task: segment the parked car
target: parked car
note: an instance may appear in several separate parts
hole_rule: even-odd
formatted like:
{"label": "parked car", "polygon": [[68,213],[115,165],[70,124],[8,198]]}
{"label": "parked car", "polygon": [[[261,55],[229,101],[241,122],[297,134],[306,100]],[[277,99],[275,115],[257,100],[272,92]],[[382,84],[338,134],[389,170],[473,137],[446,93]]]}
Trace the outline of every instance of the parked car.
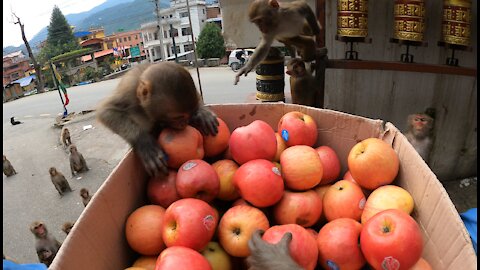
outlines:
{"label": "parked car", "polygon": [[[228,66],[229,66],[235,71],[241,68],[241,64],[239,60],[236,57],[236,53],[240,51],[243,50],[241,49],[235,49],[230,52],[228,60]],[[248,49],[243,49],[244,50],[245,50],[247,55],[244,56],[248,59],[253,53],[256,50],[247,48]]]}

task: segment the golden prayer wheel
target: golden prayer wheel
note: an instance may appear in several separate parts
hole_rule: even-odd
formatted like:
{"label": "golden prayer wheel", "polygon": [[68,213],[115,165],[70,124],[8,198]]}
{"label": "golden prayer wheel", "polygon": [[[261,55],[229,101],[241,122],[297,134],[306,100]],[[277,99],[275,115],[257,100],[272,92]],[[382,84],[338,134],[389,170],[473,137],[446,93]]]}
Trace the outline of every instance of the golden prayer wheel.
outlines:
{"label": "golden prayer wheel", "polygon": [[368,33],[368,4],[367,0],[337,0],[337,35],[347,37],[366,37]]}
{"label": "golden prayer wheel", "polygon": [[419,42],[423,41],[423,38],[425,26],[425,4],[423,0],[395,0],[394,5],[394,38],[400,40],[416,41]]}
{"label": "golden prayer wheel", "polygon": [[277,101],[285,101],[284,89],[285,83],[284,56],[282,52],[277,48],[272,47],[269,52],[268,56],[257,66],[256,71],[256,87],[257,91],[256,96],[257,99],[263,101],[268,101],[272,102]]}
{"label": "golden prayer wheel", "polygon": [[443,11],[442,32],[443,40],[445,43],[458,45],[469,46],[470,40],[471,7],[471,0],[444,0]]}

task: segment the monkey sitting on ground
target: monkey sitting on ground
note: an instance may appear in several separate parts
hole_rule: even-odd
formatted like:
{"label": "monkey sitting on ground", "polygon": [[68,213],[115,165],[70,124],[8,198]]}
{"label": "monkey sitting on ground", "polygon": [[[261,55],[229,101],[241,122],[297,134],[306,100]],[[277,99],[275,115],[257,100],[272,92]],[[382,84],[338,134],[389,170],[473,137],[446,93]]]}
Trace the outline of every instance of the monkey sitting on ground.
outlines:
{"label": "monkey sitting on ground", "polygon": [[101,104],[97,111],[98,120],[129,143],[142,162],[149,176],[157,176],[161,174],[168,175],[166,155],[159,145],[157,139],[162,129],[167,127],[179,130],[184,129],[188,124],[196,128],[204,135],[217,135],[219,123],[215,114],[205,107],[197,91],[193,80],[189,72],[181,65],[171,62],[159,62],[161,63],[137,65],[123,77],[114,93]]}
{"label": "monkey sitting on ground", "polygon": [[83,156],[79,151],[78,153],[77,147],[73,144],[72,143],[69,147],[70,156],[69,158],[72,177],[76,175],[77,173],[82,172],[88,171],[89,169]]}
{"label": "monkey sitting on ground", "polygon": [[74,223],[70,222],[65,222],[62,227],[62,231],[68,236],[68,235],[70,232],[74,225]]}
{"label": "monkey sitting on ground", "polygon": [[64,192],[71,192],[72,190],[69,184],[64,175],[60,172],[54,167],[49,168],[49,175],[50,173],[51,180],[56,189],[62,197]]}
{"label": "monkey sitting on ground", "polygon": [[86,208],[87,205],[90,201],[92,197],[92,195],[90,195],[88,189],[84,188],[83,187],[80,191],[80,195],[82,198],[83,203]]}
{"label": "monkey sitting on ground", "polygon": [[13,116],[12,118],[11,116],[10,121],[12,125],[15,125],[21,124],[24,122],[16,121]]}
{"label": "monkey sitting on ground", "polygon": [[13,175],[17,174],[16,170],[14,168],[11,164],[9,160],[7,159],[5,155],[3,155],[3,173],[8,177],[12,176]]}
{"label": "monkey sitting on ground", "polygon": [[249,270],[303,270],[303,268],[296,263],[291,257],[289,249],[289,245],[292,239],[292,233],[285,233],[281,240],[276,244],[272,244],[268,243],[262,239],[263,232],[260,230],[256,230],[253,234],[248,243],[251,255],[247,258],[247,262],[249,265]]}
{"label": "monkey sitting on ground", "polygon": [[61,132],[60,139],[60,140],[62,144],[65,149],[71,145],[72,144],[69,129],[64,127]]}
{"label": "monkey sitting on ground", "polygon": [[304,61],[309,62],[314,61],[316,51],[315,40],[315,36],[319,34],[321,27],[313,11],[305,1],[299,0],[290,2],[280,3],[276,0],[255,0],[250,3],[248,14],[250,22],[255,23],[261,32],[262,37],[254,52],[247,63],[236,75],[234,84],[237,84],[241,75],[246,75],[267,57],[270,48],[275,39],[284,44],[290,53],[293,59],[296,55],[295,48],[299,50],[299,54]]}
{"label": "monkey sitting on ground", "polygon": [[432,117],[425,113],[410,114],[407,119],[407,128],[408,130],[405,136],[425,162],[428,163],[429,159],[429,155],[431,151],[433,144],[432,132],[433,128],[434,120]]}
{"label": "monkey sitting on ground", "polygon": [[30,229],[33,234],[34,234],[35,238],[35,246],[38,258],[40,262],[46,264],[44,265],[50,266],[58,251],[61,246],[61,244],[55,237],[48,233],[47,228],[43,222],[36,221],[31,224]]}
{"label": "monkey sitting on ground", "polygon": [[287,64],[287,69],[286,73],[290,76],[290,88],[292,100],[292,103],[310,106],[315,106],[317,97],[319,84],[316,81],[314,76],[312,76],[311,72],[306,69],[305,62],[298,58],[292,58]]}

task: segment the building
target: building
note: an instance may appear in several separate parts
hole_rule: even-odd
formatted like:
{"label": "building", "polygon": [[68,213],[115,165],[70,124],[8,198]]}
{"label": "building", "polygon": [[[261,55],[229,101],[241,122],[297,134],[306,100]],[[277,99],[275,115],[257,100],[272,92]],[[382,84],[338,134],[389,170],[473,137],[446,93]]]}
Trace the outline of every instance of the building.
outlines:
{"label": "building", "polygon": [[112,50],[116,51],[117,56],[122,56],[132,61],[137,61],[145,59],[146,55],[143,41],[142,37],[141,30],[133,30],[131,31],[115,33],[104,38],[104,50],[112,49]]}
{"label": "building", "polygon": [[88,31],[84,31],[74,32],[74,35],[77,40],[82,47],[83,48],[91,48],[97,51],[103,50],[103,46],[105,35],[104,29],[102,28],[93,28]]}
{"label": "building", "polygon": [[[149,22],[141,25],[142,37],[148,59],[152,62],[157,61],[161,59],[161,55],[160,51],[162,50],[165,59],[169,60],[175,58],[175,50],[179,59],[184,59],[193,60],[193,43],[191,35],[192,31],[189,22],[186,0],[172,0],[170,8],[160,10],[160,14],[161,27],[163,34],[160,41],[157,28],[157,21]],[[197,0],[190,0],[189,2],[193,33],[196,41],[207,20],[206,7],[205,1]],[[175,47],[173,44],[175,41]]]}
{"label": "building", "polygon": [[3,57],[3,84],[4,86],[14,81],[24,77],[28,74],[28,71],[32,69],[29,63],[29,58],[24,55],[22,51],[17,51],[4,56]]}

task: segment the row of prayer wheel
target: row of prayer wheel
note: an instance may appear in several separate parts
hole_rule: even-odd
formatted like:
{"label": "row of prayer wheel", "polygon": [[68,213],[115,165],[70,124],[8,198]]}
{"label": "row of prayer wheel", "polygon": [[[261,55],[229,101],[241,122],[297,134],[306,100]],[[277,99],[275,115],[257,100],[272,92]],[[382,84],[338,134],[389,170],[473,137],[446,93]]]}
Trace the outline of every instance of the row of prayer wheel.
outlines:
{"label": "row of prayer wheel", "polygon": [[[471,0],[444,0],[443,5],[442,28],[442,38],[445,43],[465,46],[469,46],[470,40],[471,6]],[[423,41],[425,26],[425,0],[394,0],[394,38],[401,40],[417,41],[419,42]],[[368,33],[368,0],[337,0],[337,32],[338,36],[351,37],[366,37]]]}

